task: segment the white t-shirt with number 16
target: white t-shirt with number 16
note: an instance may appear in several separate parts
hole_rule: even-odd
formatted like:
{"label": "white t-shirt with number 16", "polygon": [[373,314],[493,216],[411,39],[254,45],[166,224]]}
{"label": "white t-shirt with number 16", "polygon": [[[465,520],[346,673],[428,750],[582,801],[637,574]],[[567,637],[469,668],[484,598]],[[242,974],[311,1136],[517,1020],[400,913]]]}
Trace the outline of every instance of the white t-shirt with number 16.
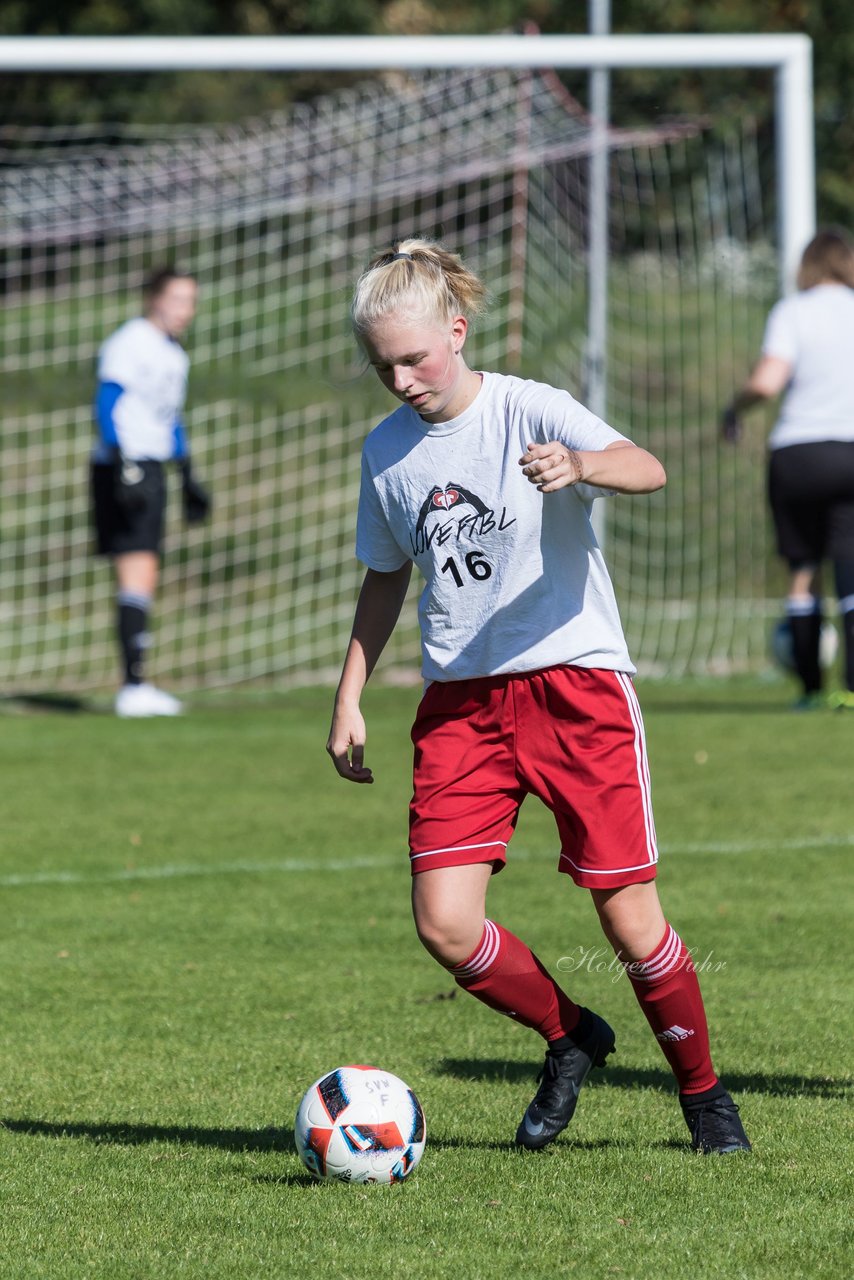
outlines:
{"label": "white t-shirt with number 16", "polygon": [[581,485],[542,495],[524,475],[518,461],[529,443],[557,441],[577,450],[597,451],[624,438],[561,389],[486,371],[479,394],[462,415],[438,425],[426,421],[405,404],[371,431],[364,444],[356,546],[357,558],[375,571],[392,572],[411,559],[426,579],[419,605],[424,677],[429,681],[450,681],[541,669],[560,664],[633,672],[608,571],[590,522],[592,500],[604,491]]}

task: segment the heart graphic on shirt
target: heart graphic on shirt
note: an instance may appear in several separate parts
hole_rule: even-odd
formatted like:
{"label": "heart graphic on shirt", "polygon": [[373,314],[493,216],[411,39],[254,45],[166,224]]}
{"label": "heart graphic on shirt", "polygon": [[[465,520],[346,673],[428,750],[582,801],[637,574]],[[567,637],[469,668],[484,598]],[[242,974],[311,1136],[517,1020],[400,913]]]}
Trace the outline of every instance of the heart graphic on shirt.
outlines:
{"label": "heart graphic on shirt", "polygon": [[433,504],[446,510],[455,505],[460,499],[460,495],[457,489],[449,488],[444,491],[435,493],[433,497]]}

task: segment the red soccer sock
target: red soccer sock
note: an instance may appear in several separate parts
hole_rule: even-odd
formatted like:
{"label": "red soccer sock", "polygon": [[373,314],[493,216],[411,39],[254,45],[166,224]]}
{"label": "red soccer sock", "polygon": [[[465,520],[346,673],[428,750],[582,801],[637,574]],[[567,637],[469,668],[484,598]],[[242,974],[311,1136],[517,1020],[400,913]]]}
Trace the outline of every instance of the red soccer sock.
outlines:
{"label": "red soccer sock", "polygon": [[710,1057],[708,1029],[699,983],[689,953],[673,928],[668,923],[662,941],[645,960],[625,964],[626,971],[642,1009],[676,1077],[680,1092],[684,1094],[700,1093],[713,1087],[718,1082]]}
{"label": "red soccer sock", "polygon": [[482,938],[472,955],[450,970],[458,985],[490,1007],[537,1031],[549,1042],[571,1032],[578,1025],[581,1009],[558,986],[538,959],[520,939],[492,921],[486,920]]}

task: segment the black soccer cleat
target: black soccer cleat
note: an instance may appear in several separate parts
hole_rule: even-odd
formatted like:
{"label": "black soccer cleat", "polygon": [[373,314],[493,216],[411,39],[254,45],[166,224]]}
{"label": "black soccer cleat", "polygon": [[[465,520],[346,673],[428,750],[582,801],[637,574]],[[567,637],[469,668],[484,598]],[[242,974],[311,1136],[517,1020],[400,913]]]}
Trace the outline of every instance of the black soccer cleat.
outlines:
{"label": "black soccer cleat", "polygon": [[705,1155],[720,1155],[753,1150],[739,1117],[739,1110],[727,1091],[723,1090],[717,1098],[692,1104],[690,1095],[680,1095],[680,1101],[685,1119],[691,1134],[692,1149]]}
{"label": "black soccer cleat", "polygon": [[530,1150],[537,1150],[552,1142],[570,1122],[575,1111],[580,1090],[593,1067],[604,1067],[607,1057],[615,1049],[615,1035],[612,1029],[600,1016],[583,1008],[577,1031],[581,1038],[558,1052],[550,1048],[546,1053],[544,1066],[538,1077],[540,1085],[517,1130],[515,1144]]}

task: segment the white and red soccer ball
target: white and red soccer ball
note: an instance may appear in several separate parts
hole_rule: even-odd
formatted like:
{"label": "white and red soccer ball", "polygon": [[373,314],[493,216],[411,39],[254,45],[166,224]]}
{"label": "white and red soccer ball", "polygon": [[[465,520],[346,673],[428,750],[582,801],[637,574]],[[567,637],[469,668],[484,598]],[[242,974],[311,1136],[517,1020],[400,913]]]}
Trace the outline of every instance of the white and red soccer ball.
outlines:
{"label": "white and red soccer ball", "polygon": [[426,1139],[426,1129],[423,1111],[418,1099],[406,1083],[391,1073],[369,1066],[346,1065],[325,1074],[310,1086],[300,1102],[295,1123],[295,1143],[303,1164],[316,1178],[357,1183],[401,1183],[416,1167],[422,1156]]}

